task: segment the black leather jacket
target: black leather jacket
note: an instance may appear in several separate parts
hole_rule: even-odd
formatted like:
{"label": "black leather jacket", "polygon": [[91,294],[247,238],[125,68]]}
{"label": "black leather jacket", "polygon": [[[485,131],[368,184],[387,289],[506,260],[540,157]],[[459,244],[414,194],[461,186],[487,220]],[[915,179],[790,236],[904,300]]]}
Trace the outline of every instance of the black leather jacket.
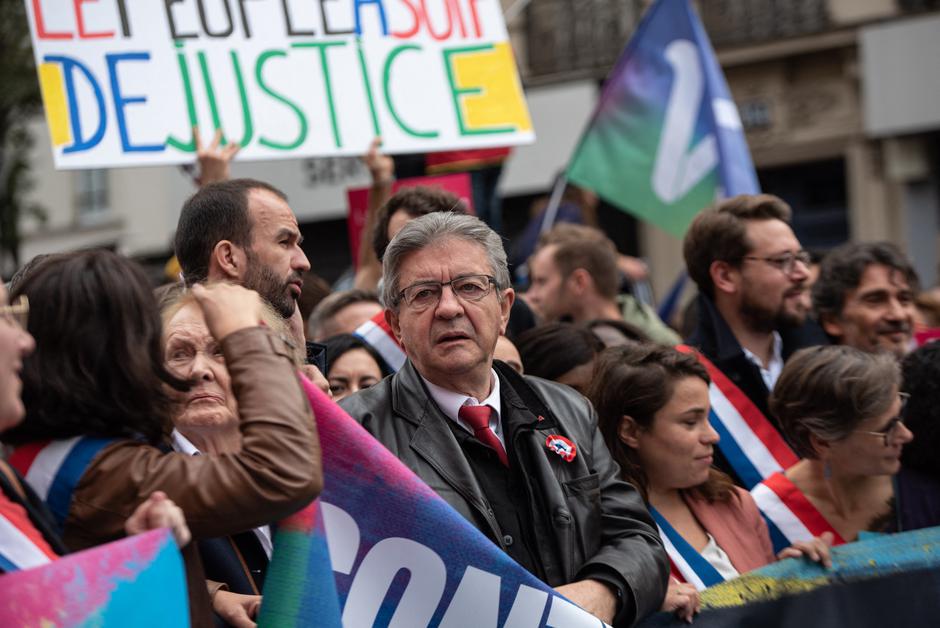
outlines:
{"label": "black leather jacket", "polygon": [[[637,490],[620,479],[620,469],[610,456],[596,425],[597,417],[590,403],[571,388],[534,377],[522,377],[498,361],[493,364],[500,378],[502,421],[512,420],[516,427],[509,447],[515,451],[536,499],[528,505],[538,538],[536,548],[549,585],[558,586],[590,577],[605,581],[620,590],[622,602],[614,625],[627,626],[659,608],[666,593],[669,563],[654,524]],[[410,360],[395,375],[340,402],[342,407],[454,508],[503,549],[501,531],[491,508],[443,413],[433,401]],[[546,439],[552,434],[564,435],[575,443],[578,453],[570,463],[546,448]]]}

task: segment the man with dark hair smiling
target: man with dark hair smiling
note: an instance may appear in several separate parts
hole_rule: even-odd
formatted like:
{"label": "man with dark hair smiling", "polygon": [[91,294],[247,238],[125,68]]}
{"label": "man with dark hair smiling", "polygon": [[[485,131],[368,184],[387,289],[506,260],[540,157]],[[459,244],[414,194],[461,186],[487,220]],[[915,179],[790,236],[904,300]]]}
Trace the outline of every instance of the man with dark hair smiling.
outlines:
{"label": "man with dark hair smiling", "polygon": [[822,261],[819,277],[813,288],[813,303],[823,329],[839,344],[844,344],[869,352],[888,351],[900,359],[913,349],[913,328],[915,313],[914,297],[918,288],[918,278],[911,264],[895,246],[886,242],[846,244],[832,251]]}

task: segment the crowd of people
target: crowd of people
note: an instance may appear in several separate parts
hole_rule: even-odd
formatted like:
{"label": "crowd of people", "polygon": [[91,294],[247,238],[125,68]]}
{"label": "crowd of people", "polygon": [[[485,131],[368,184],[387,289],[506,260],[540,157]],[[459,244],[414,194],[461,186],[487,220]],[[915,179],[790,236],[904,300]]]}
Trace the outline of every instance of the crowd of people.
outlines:
{"label": "crowd of people", "polygon": [[284,193],[265,181],[228,178],[231,149],[205,158],[200,188],[182,208],[174,243],[181,276],[164,286],[153,287],[135,261],[101,250],[43,256],[24,266],[0,292],[0,435],[7,453],[0,461],[0,520],[14,550],[0,555],[2,572],[39,566],[64,554],[156,527],[171,527],[185,559],[192,625],[253,626],[272,550],[271,525],[308,504],[320,493],[323,477],[317,427],[300,381],[310,379],[501,550],[563,595],[612,626],[631,626],[659,609],[693,621],[701,589],[786,557],[830,563],[830,546],[872,535],[940,525],[940,472],[934,450],[940,417],[940,343],[916,347],[914,330],[931,324],[912,264],[888,243],[849,243],[814,261],[790,228],[791,208],[771,195],[737,196],[700,211],[682,242],[686,268],[698,292],[680,321],[664,321],[632,287],[638,262],[620,254],[607,236],[593,225],[561,223],[540,233],[527,260],[528,286],[513,285],[504,238],[459,199],[440,189],[413,187],[391,194],[392,162],[374,147],[366,159],[375,180],[354,286],[331,292],[313,277],[296,218]]}

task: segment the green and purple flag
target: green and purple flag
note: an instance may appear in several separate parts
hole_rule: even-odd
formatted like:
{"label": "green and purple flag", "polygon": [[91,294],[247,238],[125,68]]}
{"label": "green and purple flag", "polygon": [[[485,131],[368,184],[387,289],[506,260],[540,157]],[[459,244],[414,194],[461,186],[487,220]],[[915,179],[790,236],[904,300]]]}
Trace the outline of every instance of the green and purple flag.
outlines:
{"label": "green and purple flag", "polygon": [[610,203],[681,238],[695,213],[722,197],[760,192],[738,113],[701,22],[687,0],[658,0],[647,12],[610,75],[588,127],[570,161],[566,176],[572,183],[590,189]]}

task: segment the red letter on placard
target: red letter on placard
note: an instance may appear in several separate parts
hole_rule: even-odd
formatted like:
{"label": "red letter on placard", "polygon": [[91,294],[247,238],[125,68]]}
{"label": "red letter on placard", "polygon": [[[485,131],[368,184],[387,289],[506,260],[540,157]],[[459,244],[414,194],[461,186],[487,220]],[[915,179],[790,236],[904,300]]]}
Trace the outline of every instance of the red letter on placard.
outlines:
{"label": "red letter on placard", "polygon": [[32,0],[32,7],[35,20],[37,35],[38,39],[72,39],[73,37],[72,33],[66,32],[46,32],[42,12],[40,4],[40,0]]}
{"label": "red letter on placard", "polygon": [[421,20],[421,14],[417,8],[408,0],[401,0],[410,11],[414,19],[412,27],[408,30],[402,30],[389,33],[394,37],[402,39],[408,39],[414,36],[419,31]]}
{"label": "red letter on placard", "polygon": [[91,33],[85,31],[81,5],[86,2],[97,1],[95,0],[73,0],[77,22],[79,39],[113,38],[115,31]]}

